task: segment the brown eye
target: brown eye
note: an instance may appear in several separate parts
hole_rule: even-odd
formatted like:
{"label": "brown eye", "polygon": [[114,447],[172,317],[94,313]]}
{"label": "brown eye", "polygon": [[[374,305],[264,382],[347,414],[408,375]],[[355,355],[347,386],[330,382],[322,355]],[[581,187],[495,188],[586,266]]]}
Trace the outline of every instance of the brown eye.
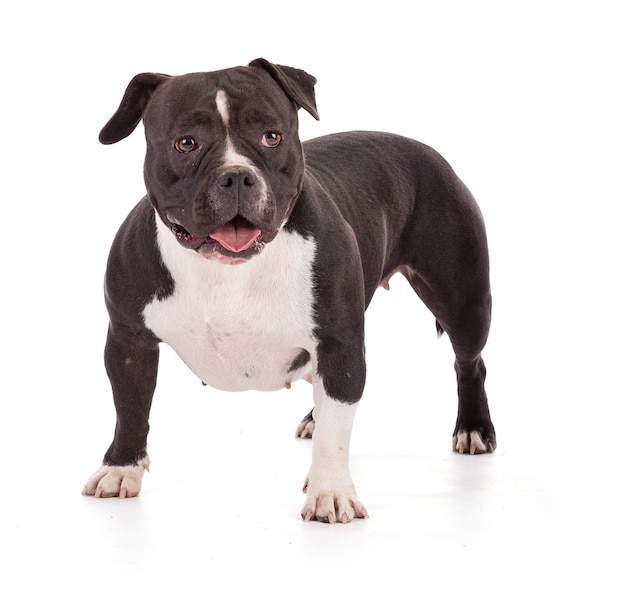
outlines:
{"label": "brown eye", "polygon": [[282,136],[278,133],[273,131],[270,131],[265,133],[262,137],[261,143],[263,146],[272,148],[276,147],[280,144],[282,140]]}
{"label": "brown eye", "polygon": [[175,146],[176,150],[182,153],[187,153],[191,152],[197,148],[197,143],[194,138],[190,137],[183,137],[175,142]]}

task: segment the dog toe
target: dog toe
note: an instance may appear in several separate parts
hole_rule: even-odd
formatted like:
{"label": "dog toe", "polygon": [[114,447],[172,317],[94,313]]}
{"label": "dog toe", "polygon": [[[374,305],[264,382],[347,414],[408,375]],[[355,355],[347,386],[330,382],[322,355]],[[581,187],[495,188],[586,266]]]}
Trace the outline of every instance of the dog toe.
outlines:
{"label": "dog toe", "polygon": [[99,498],[109,498],[113,497],[128,498],[137,496],[140,492],[144,471],[149,467],[149,459],[146,457],[136,465],[122,466],[114,466],[104,465],[95,473],[91,477],[85,485],[83,489],[83,495],[92,496]]}
{"label": "dog toe", "polygon": [[467,453],[471,455],[478,454],[491,453],[495,450],[496,442],[488,437],[483,437],[483,434],[477,430],[465,431],[467,430],[459,430],[453,437],[452,443],[453,451],[463,454]]}
{"label": "dog toe", "polygon": [[333,524],[337,522],[346,524],[357,518],[366,518],[369,516],[367,511],[355,495],[340,495],[327,492],[309,496],[301,512],[302,518],[306,521],[316,520],[324,523]]}
{"label": "dog toe", "polygon": [[296,430],[296,438],[307,439],[312,438],[315,427],[315,422],[312,415],[312,410],[307,416],[302,419],[298,426]]}

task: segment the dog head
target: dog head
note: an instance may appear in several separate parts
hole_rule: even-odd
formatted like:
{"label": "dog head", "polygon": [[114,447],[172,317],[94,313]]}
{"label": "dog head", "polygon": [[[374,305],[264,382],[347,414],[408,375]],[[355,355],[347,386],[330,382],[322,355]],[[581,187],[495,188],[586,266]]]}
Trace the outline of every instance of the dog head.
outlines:
{"label": "dog head", "polygon": [[318,120],[314,91],[315,78],[301,70],[273,64],[258,58],[247,66],[206,73],[194,73],[175,77],[153,73],[135,75],[128,86],[118,109],[100,133],[100,141],[105,144],[115,143],[131,134],[142,118],[144,123],[147,147],[144,169],[144,177],[149,198],[159,216],[185,248],[197,251],[204,256],[233,264],[246,260],[259,253],[276,235],[288,218],[301,191],[304,172],[304,161],[298,133],[297,110],[302,107]]}

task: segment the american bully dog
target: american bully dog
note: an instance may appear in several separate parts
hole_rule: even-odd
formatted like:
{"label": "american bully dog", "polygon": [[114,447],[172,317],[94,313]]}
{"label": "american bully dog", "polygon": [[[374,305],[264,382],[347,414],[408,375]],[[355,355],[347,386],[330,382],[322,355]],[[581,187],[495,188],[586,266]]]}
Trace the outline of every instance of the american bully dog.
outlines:
{"label": "american bully dog", "polygon": [[399,271],[434,315],[438,332],[447,334],[453,346],[458,387],[458,414],[452,440],[453,451],[470,454],[492,452],[497,445],[484,386],[486,370],[481,355],[489,333],[491,308],[488,249],[482,215],[472,195],[443,158],[430,147],[398,135],[370,132],[337,133],[301,143],[298,133],[298,108],[318,119],[314,90],[315,78],[301,70],[256,59],[247,66],[179,76],[145,73],[133,77],[116,112],[100,132],[100,142],[110,145],[130,135],[143,118],[147,145],[144,173],[147,195],[136,205],[122,225],[112,245],[105,278],[105,298],[110,318],[104,358],[118,416],[114,437],[100,468],[86,483],[83,494],[102,497],[138,495],[149,462],[147,447],[150,408],[156,384],[160,342],[170,345],[203,383],[221,390],[279,390],[304,377],[312,383],[314,407],[296,430],[300,437],[313,437],[311,465],[304,486],[306,498],[301,514],[307,520],[347,522],[368,515],[355,490],[349,470],[349,447],[353,419],[365,385],[364,313],[375,291]]}

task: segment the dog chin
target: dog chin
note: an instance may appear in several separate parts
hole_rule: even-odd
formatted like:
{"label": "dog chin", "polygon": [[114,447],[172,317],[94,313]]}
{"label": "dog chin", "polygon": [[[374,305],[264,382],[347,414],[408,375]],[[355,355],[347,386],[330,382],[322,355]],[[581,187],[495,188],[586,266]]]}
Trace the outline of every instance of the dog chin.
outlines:
{"label": "dog chin", "polygon": [[245,263],[262,252],[265,245],[263,242],[255,242],[252,246],[241,252],[233,252],[228,250],[216,242],[208,242],[197,248],[197,252],[204,258],[208,260],[215,260],[222,264],[231,265],[236,265]]}

